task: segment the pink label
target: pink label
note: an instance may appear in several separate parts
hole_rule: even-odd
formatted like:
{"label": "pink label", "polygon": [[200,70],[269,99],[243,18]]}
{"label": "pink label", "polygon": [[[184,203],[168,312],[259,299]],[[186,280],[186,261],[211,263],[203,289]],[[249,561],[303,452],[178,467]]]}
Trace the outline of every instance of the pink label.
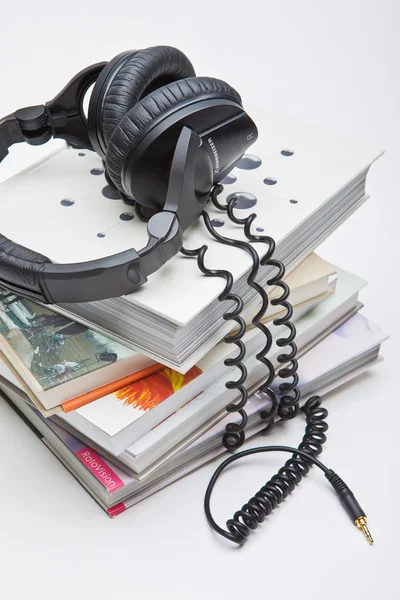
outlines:
{"label": "pink label", "polygon": [[84,447],[76,452],[75,453],[76,455],[81,461],[104,486],[109,491],[115,491],[124,486],[123,482],[102,458],[102,457],[88,447]]}

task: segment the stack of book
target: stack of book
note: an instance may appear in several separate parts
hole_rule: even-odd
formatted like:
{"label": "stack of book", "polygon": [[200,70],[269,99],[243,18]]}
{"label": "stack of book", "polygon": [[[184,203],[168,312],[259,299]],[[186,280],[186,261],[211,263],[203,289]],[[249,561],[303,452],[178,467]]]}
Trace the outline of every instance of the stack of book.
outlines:
{"label": "stack of book", "polygon": [[[225,407],[237,398],[237,390],[226,388],[227,381],[237,378],[234,367],[225,365],[238,351],[222,340],[233,326],[222,318],[230,305],[217,299],[224,286],[222,279],[202,277],[194,260],[177,255],[132,296],[82,304],[45,307],[0,289],[0,392],[107,513],[112,517],[224,452],[222,440],[226,424],[235,420],[235,413],[227,415]],[[221,203],[237,196],[240,216],[258,213],[253,230],[272,236],[276,242],[276,257],[285,263],[296,329],[302,402],[315,393],[326,393],[376,364],[386,334],[360,313],[359,293],[366,284],[365,280],[323,260],[314,252],[318,245],[366,200],[365,181],[369,167],[380,153],[351,139],[337,137],[282,116],[256,108],[251,113],[259,127],[260,139],[225,180]],[[146,237],[146,227],[106,183],[100,159],[95,154],[65,147],[4,183],[0,189],[3,233],[61,262],[79,262],[122,251],[133,244],[140,248]],[[246,438],[266,428],[261,415],[269,406],[269,397],[257,392],[267,371],[255,356],[265,344],[264,334],[250,323],[259,306],[259,297],[246,283],[251,261],[247,252],[215,242],[200,221],[187,232],[184,243],[187,249],[207,244],[207,267],[232,271],[235,291],[245,302],[243,316],[249,325],[243,339],[246,345],[247,386],[251,393],[247,406]],[[280,306],[270,305],[264,319],[274,339],[269,358],[277,370],[280,349],[275,343],[284,330],[273,321],[282,314]],[[243,230],[211,205],[208,209],[215,225],[224,236],[245,240]],[[267,287],[272,271],[262,266],[258,280],[268,291],[270,299],[280,297],[280,290]],[[33,219],[15,219],[15,205],[23,216],[35,212]],[[277,392],[281,382],[277,376],[274,385]]]}

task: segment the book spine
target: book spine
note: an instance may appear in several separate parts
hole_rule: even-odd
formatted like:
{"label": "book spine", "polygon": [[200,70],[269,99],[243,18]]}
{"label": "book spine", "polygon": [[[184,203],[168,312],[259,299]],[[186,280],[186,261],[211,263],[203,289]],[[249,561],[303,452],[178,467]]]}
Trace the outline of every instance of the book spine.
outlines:
{"label": "book spine", "polygon": [[77,450],[74,453],[77,457],[86,467],[104,486],[109,492],[114,492],[118,489],[124,486],[124,482],[119,477],[109,466],[100,455],[88,446],[85,446]]}
{"label": "book spine", "polygon": [[107,514],[111,517],[109,518],[113,518],[118,515],[125,511],[127,507],[126,507],[124,503],[120,503],[112,507],[107,509]]}

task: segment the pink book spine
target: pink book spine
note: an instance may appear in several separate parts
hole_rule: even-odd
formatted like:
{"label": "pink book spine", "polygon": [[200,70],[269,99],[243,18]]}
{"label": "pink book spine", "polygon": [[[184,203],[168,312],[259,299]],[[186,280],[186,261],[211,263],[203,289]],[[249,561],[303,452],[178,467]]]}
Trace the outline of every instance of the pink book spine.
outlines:
{"label": "pink book spine", "polygon": [[110,517],[113,518],[119,514],[120,514],[126,510],[126,507],[122,502],[108,509],[107,508],[107,512]]}
{"label": "pink book spine", "polygon": [[75,452],[75,454],[94,476],[105,486],[108,491],[112,492],[124,486],[124,483],[99,454],[89,447],[85,446]]}

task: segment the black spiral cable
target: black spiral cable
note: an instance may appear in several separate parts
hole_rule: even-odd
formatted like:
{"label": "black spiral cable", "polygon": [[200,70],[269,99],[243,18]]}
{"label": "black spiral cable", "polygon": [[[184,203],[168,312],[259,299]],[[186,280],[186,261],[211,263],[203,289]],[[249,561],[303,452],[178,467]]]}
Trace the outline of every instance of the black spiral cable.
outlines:
{"label": "black spiral cable", "polygon": [[[320,407],[321,400],[317,395],[308,400],[305,406],[306,419],[307,423],[304,436],[298,448],[303,454],[294,451],[292,456],[266,484],[226,522],[227,530],[222,529],[213,519],[210,508],[210,497],[217,479],[221,473],[232,461],[233,456],[223,462],[216,471],[211,479],[207,489],[204,502],[206,517],[213,528],[220,534],[231,541],[238,543],[243,543],[249,535],[277,506],[283,502],[308,473],[312,462],[322,451],[322,446],[327,440],[325,433],[328,429],[328,425],[325,420],[328,414],[326,409]],[[271,447],[251,449],[235,455],[234,459],[264,451]]]}
{"label": "black spiral cable", "polygon": [[[208,213],[204,211],[202,216],[206,227],[210,234],[220,243],[245,250],[252,258],[252,266],[247,277],[247,284],[257,292],[261,299],[261,306],[251,323],[262,332],[266,340],[263,348],[256,354],[256,358],[267,368],[267,374],[259,390],[270,398],[269,408],[262,412],[261,416],[266,422],[267,428],[273,425],[277,414],[287,419],[298,415],[300,394],[297,387],[298,382],[296,353],[297,348],[293,341],[296,334],[295,326],[290,322],[293,311],[288,299],[290,291],[288,285],[281,280],[285,273],[285,269],[282,263],[272,258],[275,248],[275,241],[270,236],[256,236],[251,233],[251,226],[256,216],[255,212],[245,219],[239,219],[234,212],[238,199],[233,197],[226,206],[219,203],[218,196],[223,190],[223,185],[217,184],[211,192],[210,199],[217,208],[226,212],[233,223],[243,226],[247,239],[253,242],[262,242],[268,245],[267,253],[260,259],[253,246],[248,242],[223,236],[215,229]],[[228,270],[213,270],[206,267],[204,260],[208,247],[205,245],[195,250],[180,249],[185,256],[196,257],[199,269],[205,275],[211,277],[223,277],[226,281],[225,287],[218,299],[221,301],[232,300],[236,302],[236,308],[223,314],[224,321],[235,320],[239,326],[239,331],[224,338],[225,343],[235,343],[239,350],[237,357],[225,359],[224,364],[229,367],[237,367],[241,373],[239,379],[226,382],[226,389],[237,389],[240,394],[240,400],[231,403],[225,408],[229,413],[237,412],[240,417],[240,423],[229,423],[226,427],[223,443],[228,450],[235,450],[243,444],[245,437],[244,431],[247,423],[247,414],[244,408],[248,398],[248,392],[244,385],[247,377],[247,370],[243,362],[246,350],[242,339],[247,327],[240,314],[243,309],[243,301],[236,294],[232,294],[233,278]],[[290,362],[290,366],[280,369],[279,376],[283,378],[292,377],[292,381],[281,384],[278,389],[283,395],[279,403],[271,385],[275,377],[275,369],[268,357],[273,341],[271,331],[262,321],[269,305],[268,295],[264,288],[255,281],[260,265],[270,266],[279,268],[277,274],[268,280],[267,285],[279,287],[283,290],[281,296],[271,301],[271,305],[282,306],[286,311],[285,315],[272,321],[275,326],[284,325],[290,329],[288,337],[278,339],[276,343],[280,347],[290,346],[290,353],[280,354],[277,359],[281,365]],[[293,391],[293,396],[288,394]]]}
{"label": "black spiral cable", "polygon": [[[291,304],[288,300],[290,293],[290,289],[287,283],[283,279],[285,275],[285,267],[282,262],[272,258],[275,250],[275,241],[269,236],[265,236],[255,235],[251,233],[251,226],[256,216],[254,213],[247,218],[243,220],[245,236],[252,242],[261,242],[268,245],[268,250],[261,260],[261,265],[274,267],[278,269],[277,273],[267,281],[267,286],[272,286],[280,288],[283,291],[279,297],[271,300],[271,306],[279,306],[287,312],[281,317],[273,320],[274,326],[284,326],[289,330],[288,337],[277,339],[276,345],[281,348],[289,346],[290,352],[280,354],[277,358],[277,363],[288,365],[278,371],[278,376],[282,379],[292,378],[291,382],[284,382],[279,387],[281,395],[277,412],[280,418],[284,420],[293,418],[298,415],[299,410],[300,392],[298,388],[299,377],[297,373],[298,367],[298,362],[296,358],[297,352],[297,347],[294,341],[296,336],[296,329],[294,325],[291,321],[293,314],[293,308]],[[263,392],[264,383],[259,391]],[[230,211],[230,207],[228,207],[228,215]]]}
{"label": "black spiral cable", "polygon": [[[221,301],[233,301],[235,305],[233,309],[224,313],[223,318],[226,321],[235,321],[239,328],[238,331],[229,334],[225,336],[224,341],[229,344],[235,344],[239,350],[236,356],[225,359],[224,364],[229,367],[237,367],[241,373],[238,379],[226,382],[225,387],[230,390],[235,389],[240,393],[240,398],[239,402],[230,404],[225,408],[229,412],[237,411],[241,419],[239,423],[231,423],[226,428],[226,432],[223,438],[223,444],[228,449],[233,449],[239,447],[243,442],[245,438],[244,430],[247,423],[247,413],[243,410],[248,398],[248,393],[244,384],[247,377],[247,369],[243,362],[246,352],[246,347],[242,340],[246,330],[246,324],[243,318],[240,316],[243,309],[243,301],[239,295],[232,293],[233,281],[233,276],[228,270],[222,270],[210,269],[205,265],[204,258],[208,249],[207,245],[204,245],[196,250],[181,249],[181,253],[185,256],[192,257],[197,257],[197,263],[200,270],[203,274],[209,277],[219,277],[224,278],[226,282],[225,287],[218,298]],[[206,223],[211,227],[210,220],[208,213],[204,212],[203,217]]]}
{"label": "black spiral cable", "polygon": [[[208,217],[205,221],[209,233],[219,242],[245,250],[252,257],[253,265],[247,278],[247,284],[257,292],[261,299],[261,307],[252,320],[252,325],[260,330],[263,334],[265,339],[265,343],[263,347],[256,355],[257,360],[263,363],[267,370],[264,381],[259,391],[261,391],[269,397],[270,401],[269,408],[262,413],[262,417],[266,422],[266,427],[271,426],[274,422],[278,407],[278,401],[275,392],[270,387],[275,377],[275,370],[271,362],[268,357],[273,341],[272,335],[270,330],[262,321],[269,306],[269,300],[268,295],[262,286],[255,281],[255,277],[258,275],[259,269],[266,257],[270,258],[275,246],[271,237],[272,243],[268,250],[266,255],[260,260],[258,255],[254,248],[249,243],[228,238],[221,235],[212,227],[212,223]],[[234,223],[249,228],[256,217],[254,213],[245,219],[240,219],[233,213],[238,201],[236,197],[231,198],[227,205],[222,205],[218,200],[218,196],[223,190],[223,186],[220,183],[213,188],[210,198],[215,207],[222,211],[227,212],[229,219]],[[229,448],[233,450],[238,448],[244,440],[243,435],[241,443]],[[226,425],[227,432],[231,424]],[[231,404],[233,413],[234,408],[234,404]]]}
{"label": "black spiral cable", "polygon": [[[290,292],[289,286],[283,280],[285,273],[285,268],[282,262],[272,258],[276,247],[275,241],[269,236],[252,235],[251,227],[256,217],[255,212],[243,219],[239,219],[233,212],[238,201],[237,197],[232,197],[227,205],[220,204],[217,197],[223,190],[223,185],[216,185],[211,194],[211,200],[218,209],[227,212],[229,218],[233,223],[243,226],[246,238],[251,242],[260,242],[267,245],[267,251],[260,260],[257,253],[251,244],[222,237],[215,229],[208,227],[209,232],[218,240],[231,245],[245,249],[251,256],[253,260],[253,268],[247,280],[248,285],[257,291],[262,301],[260,311],[252,318],[252,324],[263,332],[266,342],[262,350],[256,355],[256,359],[267,367],[267,374],[258,391],[265,394],[270,398],[269,408],[263,412],[261,416],[267,423],[267,428],[273,426],[277,413],[281,419],[289,419],[295,417],[299,411],[300,393],[298,389],[298,363],[296,359],[297,347],[294,341],[296,334],[295,326],[291,321],[293,314],[293,309],[288,299]],[[284,382],[279,387],[279,391],[282,395],[278,401],[271,385],[275,378],[275,370],[268,356],[271,349],[273,340],[270,328],[263,324],[262,321],[269,304],[268,294],[262,286],[254,282],[254,278],[258,271],[260,264],[263,266],[277,268],[277,273],[267,281],[267,286],[273,286],[282,289],[281,295],[270,302],[272,306],[279,306],[286,312],[283,316],[273,320],[273,326],[284,326],[289,329],[288,336],[277,338],[276,345],[281,348],[289,347],[290,351],[286,353],[281,353],[277,358],[277,363],[288,365],[278,371],[278,376],[283,379],[292,378],[290,382]]]}
{"label": "black spiral cable", "polygon": [[[300,391],[298,387],[299,378],[298,374],[297,347],[295,343],[296,329],[291,321],[293,309],[288,299],[290,292],[289,286],[283,280],[285,268],[282,262],[273,258],[276,244],[270,236],[261,236],[252,234],[251,227],[256,217],[255,213],[243,219],[236,217],[234,210],[239,198],[232,197],[226,206],[221,204],[217,198],[224,188],[221,184],[213,188],[210,197],[212,202],[218,209],[226,212],[229,218],[234,224],[243,226],[247,242],[225,237],[216,231],[207,212],[203,212],[203,218],[208,231],[218,242],[245,250],[252,257],[252,265],[246,283],[257,292],[261,299],[261,307],[252,320],[252,324],[264,333],[266,343],[256,357],[267,369],[267,374],[258,391],[267,395],[270,401],[269,408],[262,412],[261,418],[266,421],[269,429],[274,423],[277,415],[282,419],[294,418],[299,412]],[[218,526],[212,517],[210,509],[210,496],[216,481],[223,469],[242,455],[247,455],[261,450],[249,450],[229,458],[216,471],[208,486],[205,498],[205,510],[208,521],[216,531],[231,541],[242,543],[255,528],[294,490],[296,486],[309,471],[311,464],[322,451],[322,447],[326,440],[327,424],[325,420],[328,414],[326,409],[320,407],[321,402],[319,397],[315,396],[306,403],[305,409],[307,421],[305,434],[299,447],[300,453],[294,453],[281,469],[226,523],[227,531]],[[275,343],[281,348],[288,347],[289,351],[281,353],[277,358],[278,363],[286,366],[279,369],[278,376],[283,379],[292,379],[279,385],[279,391],[282,395],[278,400],[271,386],[275,376],[275,370],[268,356],[272,346],[272,335],[270,330],[262,321],[269,305],[269,299],[266,290],[255,281],[260,266],[277,268],[275,275],[267,280],[267,286],[279,287],[282,292],[279,297],[271,300],[271,305],[282,307],[286,314],[272,320],[276,327],[284,326],[290,331],[286,337],[279,337]],[[247,418],[243,418],[244,406],[248,396],[246,392],[237,406],[233,403],[228,406],[229,413],[238,409],[242,417],[232,444],[227,444],[228,432],[234,430],[235,424],[227,425],[224,440],[225,447],[232,450],[236,449],[243,443],[245,436],[244,431]],[[212,271],[204,267],[205,245],[198,251],[193,251],[201,260],[200,268],[204,274],[214,276],[222,272],[227,279],[227,271]],[[258,254],[250,242],[267,244],[267,251],[260,260]],[[242,391],[245,383],[241,376],[240,381]],[[229,278],[230,290],[233,283],[233,278]],[[228,296],[221,294],[220,299],[225,300]],[[247,372],[242,364],[242,375]]]}

